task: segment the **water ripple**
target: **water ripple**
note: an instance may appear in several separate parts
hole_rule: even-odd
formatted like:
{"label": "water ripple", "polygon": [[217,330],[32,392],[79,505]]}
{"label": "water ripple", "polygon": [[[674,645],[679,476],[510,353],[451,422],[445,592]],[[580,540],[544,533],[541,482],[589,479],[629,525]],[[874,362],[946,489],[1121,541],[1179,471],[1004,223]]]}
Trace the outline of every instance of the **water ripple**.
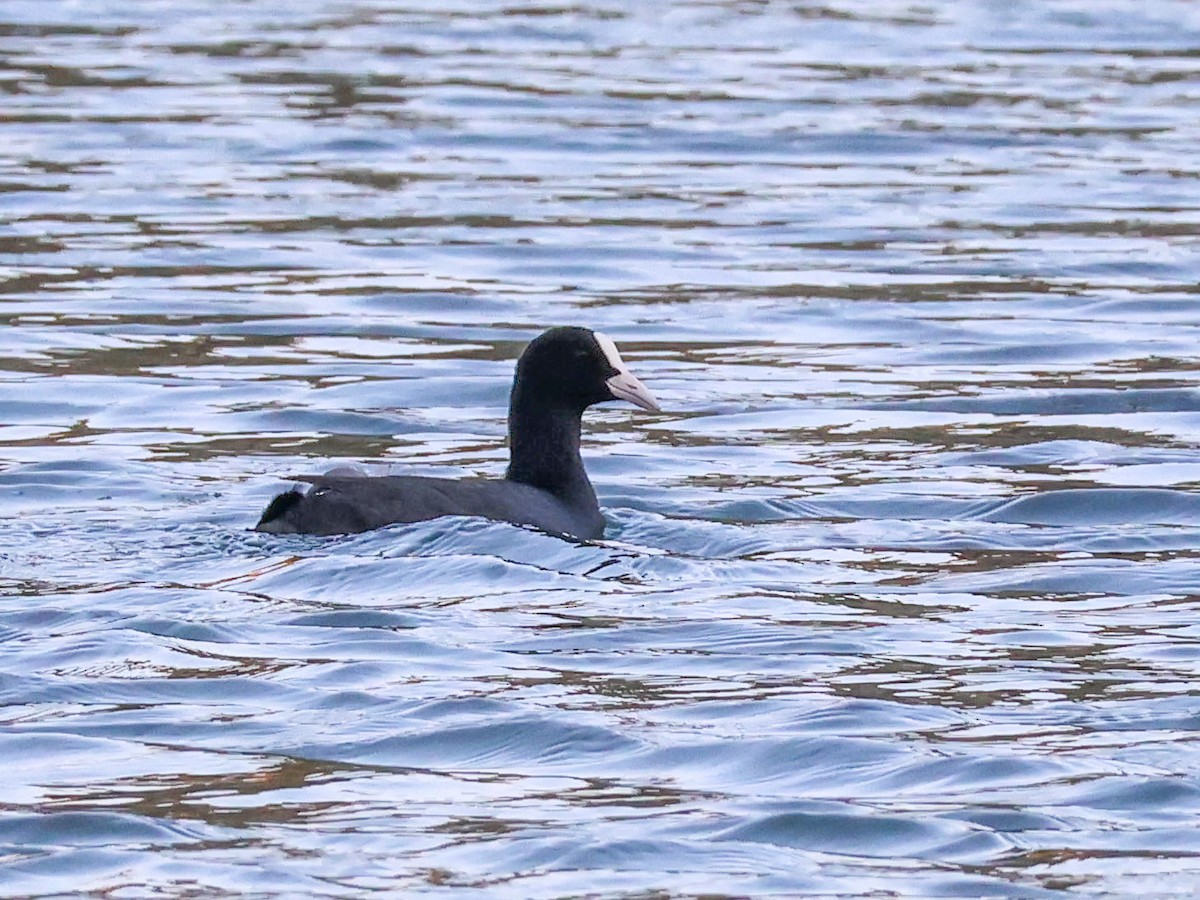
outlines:
{"label": "water ripple", "polygon": [[[12,894],[336,896],[437,891],[502,897],[860,895],[1041,897],[1195,893],[1199,770],[1187,748],[1197,733],[1200,386],[1197,382],[1195,8],[1173,0],[1131,4],[844,3],[465,3],[129,4],[9,0],[1,11],[0,232],[0,757],[9,776],[0,803],[0,855]],[[507,385],[519,347],[547,324],[603,328],[663,401],[663,414],[597,409],[586,420],[585,454],[610,526],[603,541],[575,542],[503,524],[453,518],[335,539],[260,536],[248,528],[288,476],[351,463],[379,472],[494,475],[503,470]]]}

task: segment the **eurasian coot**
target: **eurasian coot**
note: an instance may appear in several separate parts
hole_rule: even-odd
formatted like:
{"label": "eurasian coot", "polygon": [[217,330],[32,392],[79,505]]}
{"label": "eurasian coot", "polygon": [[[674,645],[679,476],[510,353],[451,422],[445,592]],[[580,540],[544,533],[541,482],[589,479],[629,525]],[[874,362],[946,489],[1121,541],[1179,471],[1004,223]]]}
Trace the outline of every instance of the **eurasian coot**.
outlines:
{"label": "eurasian coot", "polygon": [[580,456],[581,415],[589,405],[621,398],[647,410],[660,410],[651,392],[628,370],[611,339],[601,333],[578,327],[557,327],[544,332],[527,346],[517,363],[508,416],[510,460],[504,479],[448,479],[412,476],[364,476],[343,468],[321,476],[303,476],[296,479],[312,485],[306,492],[295,489],[274,497],[264,512],[255,530],[272,533],[342,534],[451,515],[474,516],[532,526],[551,532],[587,539],[602,537],[605,523]]}

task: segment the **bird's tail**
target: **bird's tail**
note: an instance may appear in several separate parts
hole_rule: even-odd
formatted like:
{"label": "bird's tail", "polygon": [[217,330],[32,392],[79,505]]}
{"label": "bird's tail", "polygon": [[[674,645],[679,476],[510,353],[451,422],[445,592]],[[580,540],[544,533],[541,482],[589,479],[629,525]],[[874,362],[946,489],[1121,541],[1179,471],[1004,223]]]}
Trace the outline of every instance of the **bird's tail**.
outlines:
{"label": "bird's tail", "polygon": [[304,494],[296,490],[290,490],[279,494],[272,499],[264,511],[254,530],[277,531],[279,527],[271,527],[271,523],[275,522],[283,517],[290,510],[303,499]]}

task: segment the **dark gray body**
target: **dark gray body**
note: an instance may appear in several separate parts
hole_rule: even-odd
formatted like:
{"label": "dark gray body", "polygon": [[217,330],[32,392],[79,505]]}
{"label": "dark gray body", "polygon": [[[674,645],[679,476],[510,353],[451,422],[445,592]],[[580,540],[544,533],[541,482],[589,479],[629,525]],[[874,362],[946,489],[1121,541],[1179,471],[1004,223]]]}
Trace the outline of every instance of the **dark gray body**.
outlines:
{"label": "dark gray body", "polygon": [[447,479],[412,476],[370,477],[342,468],[320,476],[303,476],[293,479],[313,485],[306,494],[294,489],[273,498],[256,526],[257,531],[281,534],[300,533],[327,535],[361,532],[396,523],[409,523],[453,515],[473,516],[531,526],[553,533],[584,539],[602,538],[605,524],[580,454],[581,416],[589,405],[621,398],[647,409],[660,409],[649,390],[627,370],[610,338],[584,328],[562,327],[549,329],[529,343],[517,363],[508,415],[510,461],[503,479]]}
{"label": "dark gray body", "polygon": [[361,532],[397,523],[408,523],[453,515],[475,516],[535,527],[550,532],[586,539],[602,538],[605,523],[591,490],[569,501],[542,489],[507,479],[447,479],[413,476],[348,477],[342,476],[314,476],[301,479],[314,485],[307,493],[292,492],[278,496],[255,529],[259,531],[280,534],[298,533],[329,535]]}

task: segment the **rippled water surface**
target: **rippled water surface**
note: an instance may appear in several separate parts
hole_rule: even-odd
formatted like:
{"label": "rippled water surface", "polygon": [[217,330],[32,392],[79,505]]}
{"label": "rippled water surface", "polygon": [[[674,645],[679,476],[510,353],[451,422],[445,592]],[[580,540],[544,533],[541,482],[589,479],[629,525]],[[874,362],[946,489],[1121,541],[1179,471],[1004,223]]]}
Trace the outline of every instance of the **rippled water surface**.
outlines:
{"label": "rippled water surface", "polygon": [[[505,897],[1194,895],[1200,888],[1200,384],[1200,7],[1190,2],[625,2],[243,0],[239,3],[6,0],[0,7],[0,315],[0,891],[7,896],[361,896],[374,891]],[[261,536],[248,530],[287,476],[350,461],[400,473],[498,474],[504,468],[504,409],[515,355],[544,326],[568,323],[605,329],[665,405],[661,415],[611,405],[588,414],[585,455],[609,523],[606,540],[586,545],[483,520],[450,519],[336,539]]]}

